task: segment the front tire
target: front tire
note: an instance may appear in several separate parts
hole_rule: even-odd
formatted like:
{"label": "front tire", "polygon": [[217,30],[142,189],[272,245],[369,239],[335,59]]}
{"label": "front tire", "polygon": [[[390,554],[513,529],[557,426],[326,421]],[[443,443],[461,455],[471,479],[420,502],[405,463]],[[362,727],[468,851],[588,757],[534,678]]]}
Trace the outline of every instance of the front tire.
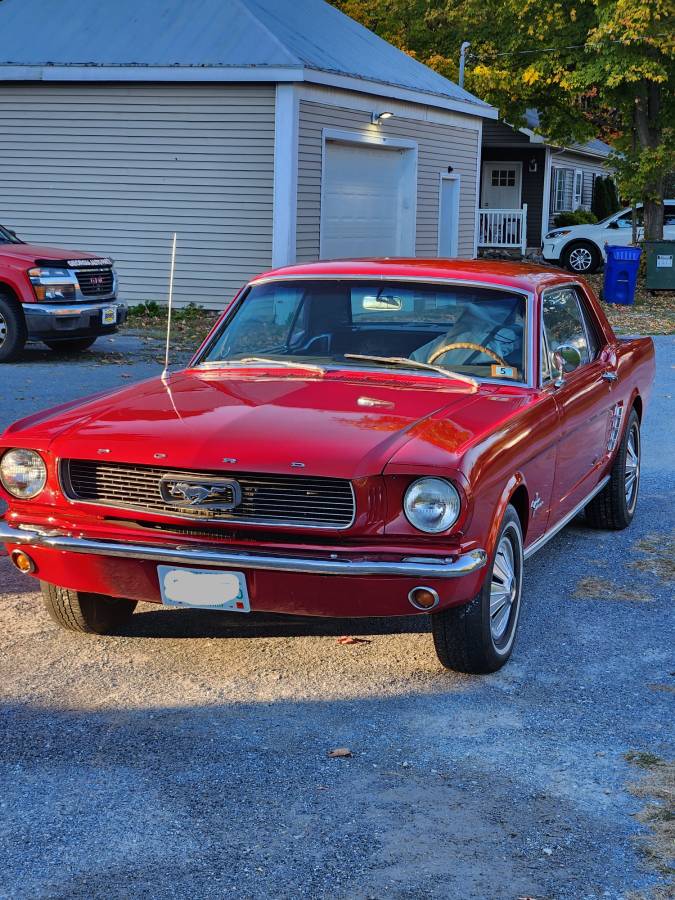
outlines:
{"label": "front tire", "polygon": [[523,536],[519,518],[514,508],[509,505],[503,519],[495,550],[482,589],[474,599],[464,606],[448,608],[431,616],[432,633],[437,656],[444,667],[460,672],[479,674],[494,672],[507,662],[513,649],[521,605],[523,566]]}
{"label": "front tire", "polygon": [[97,336],[93,337],[52,341],[44,341],[49,348],[58,353],[77,353],[82,352],[90,348],[97,340]]}
{"label": "front tire", "polygon": [[22,352],[27,339],[27,330],[24,316],[19,303],[5,293],[0,293],[0,363],[10,362],[16,359]]}
{"label": "front tire", "polygon": [[586,241],[577,241],[569,244],[563,251],[561,258],[564,267],[576,274],[584,275],[596,272],[600,267],[602,261],[602,257],[595,245]]}
{"label": "front tire", "polygon": [[134,600],[112,598],[107,596],[76,591],[41,582],[41,587],[44,606],[53,621],[66,630],[82,633],[107,634],[115,631],[127,623],[133,613],[137,604]]}
{"label": "front tire", "polygon": [[587,522],[593,527],[612,530],[623,530],[632,522],[637,504],[640,476],[640,421],[636,410],[632,409],[629,416],[625,432],[612,467],[609,481],[605,487],[588,505],[585,510]]}

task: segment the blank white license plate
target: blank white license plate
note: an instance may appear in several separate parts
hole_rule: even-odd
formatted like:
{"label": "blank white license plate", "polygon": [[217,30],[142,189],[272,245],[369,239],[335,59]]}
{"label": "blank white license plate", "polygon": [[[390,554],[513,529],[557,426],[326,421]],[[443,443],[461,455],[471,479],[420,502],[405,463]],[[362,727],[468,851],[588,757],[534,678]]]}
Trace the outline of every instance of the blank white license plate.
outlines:
{"label": "blank white license plate", "polygon": [[107,308],[103,308],[102,313],[102,324],[107,325],[116,324],[117,318],[117,311],[116,307],[109,307]]}
{"label": "blank white license plate", "polygon": [[246,613],[250,612],[250,608],[245,573],[239,572],[206,570],[158,566],[159,585],[163,604],[170,606],[225,610]]}

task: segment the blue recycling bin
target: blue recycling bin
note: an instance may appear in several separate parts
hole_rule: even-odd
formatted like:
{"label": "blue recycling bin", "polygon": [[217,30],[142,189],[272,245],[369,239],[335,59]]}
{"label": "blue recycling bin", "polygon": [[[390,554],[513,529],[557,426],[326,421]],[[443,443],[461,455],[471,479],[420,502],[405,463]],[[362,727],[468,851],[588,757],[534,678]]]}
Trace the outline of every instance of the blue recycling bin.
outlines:
{"label": "blue recycling bin", "polygon": [[604,302],[617,304],[630,305],[634,303],[636,286],[642,248],[611,245],[606,245],[605,249],[607,258],[604,272],[603,297]]}

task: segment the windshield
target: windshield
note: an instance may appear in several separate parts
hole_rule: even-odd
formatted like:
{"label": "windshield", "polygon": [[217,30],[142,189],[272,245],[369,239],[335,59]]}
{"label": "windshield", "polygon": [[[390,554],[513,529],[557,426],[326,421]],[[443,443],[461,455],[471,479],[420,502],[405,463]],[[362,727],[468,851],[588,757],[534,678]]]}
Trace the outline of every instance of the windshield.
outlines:
{"label": "windshield", "polygon": [[0,225],[0,244],[13,243],[23,243],[14,234],[4,227],[5,226]]}
{"label": "windshield", "polygon": [[[200,360],[200,365],[261,365],[266,361],[293,362],[325,368],[393,368],[424,372],[424,364],[474,377],[525,381],[525,298],[522,294],[476,286],[385,281],[333,280],[274,281],[252,286],[220,329]],[[439,377],[445,373],[428,370],[424,374]]]}

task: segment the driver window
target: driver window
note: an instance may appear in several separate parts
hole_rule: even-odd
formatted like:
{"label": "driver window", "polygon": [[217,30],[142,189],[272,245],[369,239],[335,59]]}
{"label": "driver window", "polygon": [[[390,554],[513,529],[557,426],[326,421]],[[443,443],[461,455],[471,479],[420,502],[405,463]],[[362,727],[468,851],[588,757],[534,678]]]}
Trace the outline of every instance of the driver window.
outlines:
{"label": "driver window", "polygon": [[577,349],[581,357],[582,364],[588,363],[590,359],[590,353],[577,292],[570,286],[545,293],[543,300],[543,323],[551,355],[562,345],[571,345]]}

